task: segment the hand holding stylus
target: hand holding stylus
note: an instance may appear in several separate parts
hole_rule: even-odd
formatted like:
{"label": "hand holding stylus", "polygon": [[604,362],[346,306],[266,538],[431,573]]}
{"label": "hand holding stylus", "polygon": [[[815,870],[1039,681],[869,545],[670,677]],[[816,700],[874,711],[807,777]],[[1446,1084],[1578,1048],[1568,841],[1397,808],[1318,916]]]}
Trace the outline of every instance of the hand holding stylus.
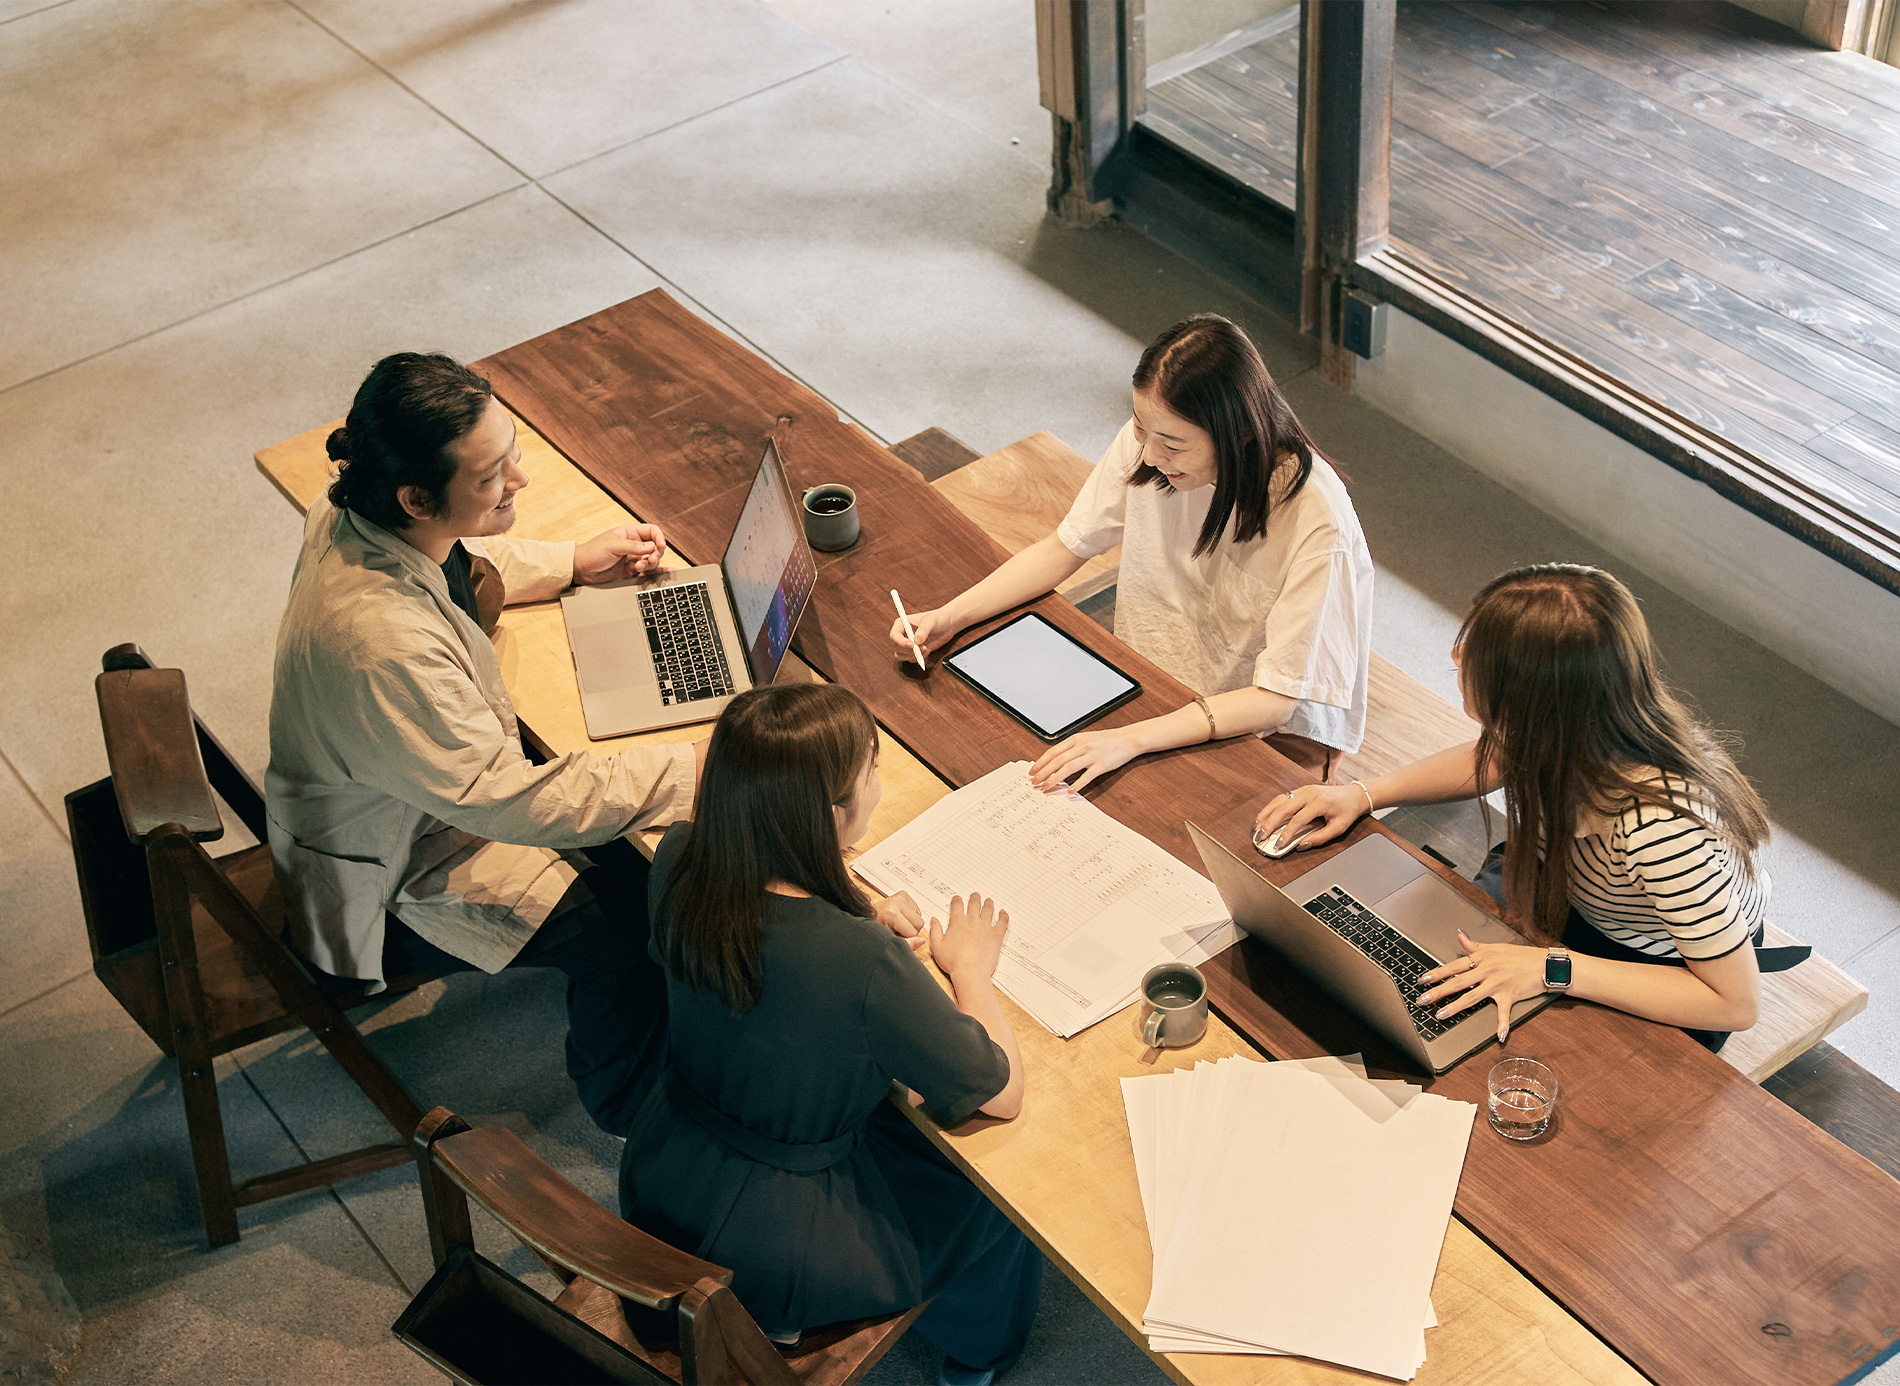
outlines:
{"label": "hand holding stylus", "polygon": [[923,652],[917,641],[917,636],[897,590],[891,588],[891,596],[897,611],[905,639],[909,642],[913,655],[920,670],[927,673],[927,667]]}

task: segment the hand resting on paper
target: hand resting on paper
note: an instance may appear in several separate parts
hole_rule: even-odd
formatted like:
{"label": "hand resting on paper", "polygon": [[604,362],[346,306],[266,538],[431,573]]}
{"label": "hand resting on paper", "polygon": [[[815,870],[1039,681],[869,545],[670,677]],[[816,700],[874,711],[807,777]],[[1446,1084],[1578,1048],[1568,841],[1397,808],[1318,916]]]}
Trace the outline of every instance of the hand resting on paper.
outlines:
{"label": "hand resting on paper", "polygon": [[989,983],[995,974],[1009,926],[1008,912],[997,910],[993,901],[973,893],[966,898],[952,899],[947,924],[931,918],[927,933],[931,957],[959,991],[971,983]]}
{"label": "hand resting on paper", "polygon": [[910,943],[920,957],[930,957],[954,985],[986,982],[993,979],[1009,924],[1009,914],[995,909],[994,902],[972,893],[967,899],[953,898],[948,925],[934,918],[926,920],[913,898],[906,891],[898,891],[874,906],[874,919],[894,934]]}
{"label": "hand resting on paper", "polygon": [[924,956],[928,945],[927,922],[912,897],[905,891],[898,891],[874,905],[874,918],[896,936],[905,939],[920,956]]}
{"label": "hand resting on paper", "polygon": [[1082,732],[1068,738],[1044,753],[1030,768],[1030,779],[1037,789],[1047,791],[1068,788],[1078,792],[1093,781],[1120,767],[1147,749],[1130,726]]}
{"label": "hand resting on paper", "polygon": [[[1020,1050],[994,987],[994,976],[1009,927],[1009,917],[989,900],[974,893],[951,901],[948,923],[932,918],[924,932],[932,960],[949,979],[958,1009],[978,1021],[1008,1060],[1010,1071],[1006,1085],[979,1109],[985,1115],[1011,1120],[1020,1112],[1026,1085]],[[899,924],[913,926],[922,918],[910,896],[901,892],[884,902],[890,906],[902,896],[902,902],[878,918],[902,936]]]}

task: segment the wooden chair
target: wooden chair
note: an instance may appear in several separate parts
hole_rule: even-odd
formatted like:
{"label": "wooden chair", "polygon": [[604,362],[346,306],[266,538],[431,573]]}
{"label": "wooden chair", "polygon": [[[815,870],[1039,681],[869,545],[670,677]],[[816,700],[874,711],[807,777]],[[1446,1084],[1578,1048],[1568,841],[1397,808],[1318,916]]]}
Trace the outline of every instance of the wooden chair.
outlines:
{"label": "wooden chair", "polygon": [[[398,1337],[451,1379],[461,1383],[606,1382],[750,1383],[754,1386],[842,1386],[859,1380],[906,1330],[924,1308],[807,1332],[796,1347],[780,1349],[767,1338],[729,1288],[732,1272],[671,1247],[625,1222],[576,1188],[504,1126],[471,1127],[440,1106],[419,1124],[413,1141],[437,1272],[393,1326]],[[566,1283],[552,1302],[474,1251],[468,1199],[473,1198]]]}
{"label": "wooden chair", "polygon": [[[177,1060],[202,1212],[211,1247],[238,1240],[237,1208],[405,1162],[421,1108],[344,1017],[344,1010],[367,999],[362,984],[337,997],[325,996],[281,939],[285,914],[267,844],[263,796],[190,708],[182,671],[156,668],[135,644],[109,650],[96,689],[111,775],[66,796],[67,818],[96,976],[161,1050]],[[214,1069],[214,1057],[301,1025],[323,1044],[403,1138],[232,1184]],[[261,843],[214,860],[200,844],[224,833],[213,789]],[[388,995],[419,985],[428,977],[393,978]]]}

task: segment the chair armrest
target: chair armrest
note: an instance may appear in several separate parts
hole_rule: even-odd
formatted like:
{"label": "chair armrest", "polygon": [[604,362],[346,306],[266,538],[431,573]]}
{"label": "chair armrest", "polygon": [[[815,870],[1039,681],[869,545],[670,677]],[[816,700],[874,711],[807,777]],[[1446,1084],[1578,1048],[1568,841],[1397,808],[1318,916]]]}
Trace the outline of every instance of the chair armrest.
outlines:
{"label": "chair armrest", "polygon": [[729,1286],[732,1272],[672,1247],[635,1228],[580,1191],[530,1149],[511,1129],[484,1126],[436,1139],[431,1147],[438,1166],[455,1184],[543,1258],[566,1267],[628,1300],[659,1311],[674,1309],[681,1296],[706,1279]]}
{"label": "chair armrest", "polygon": [[138,842],[164,823],[178,823],[197,841],[215,840],[224,830],[205,772],[183,674],[178,670],[132,668],[101,673],[94,681],[113,786],[129,838]]}

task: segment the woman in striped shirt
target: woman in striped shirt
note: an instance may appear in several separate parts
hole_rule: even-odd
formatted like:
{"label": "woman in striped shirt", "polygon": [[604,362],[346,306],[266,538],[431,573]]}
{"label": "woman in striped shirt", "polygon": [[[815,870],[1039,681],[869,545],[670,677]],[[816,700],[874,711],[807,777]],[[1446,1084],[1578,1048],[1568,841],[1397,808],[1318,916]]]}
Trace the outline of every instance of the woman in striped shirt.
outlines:
{"label": "woman in striped shirt", "polygon": [[1467,956],[1423,975],[1421,1000],[1448,1017],[1487,1000],[1498,1005],[1500,1041],[1508,1034],[1510,1005],[1552,988],[1682,1028],[1710,1048],[1757,1019],[1760,991],[1757,955],[1770,883],[1755,857],[1769,833],[1763,804],[1730,757],[1663,681],[1649,632],[1634,597],[1616,578],[1592,567],[1551,564],[1517,569],[1479,592],[1452,648],[1467,712],[1481,724],[1478,740],[1365,782],[1303,788],[1266,804],[1257,820],[1263,835],[1283,828],[1289,841],[1315,822],[1302,847],[1334,839],[1373,807],[1452,801],[1504,789],[1508,840],[1492,864],[1509,919],[1535,946],[1463,942]]}

